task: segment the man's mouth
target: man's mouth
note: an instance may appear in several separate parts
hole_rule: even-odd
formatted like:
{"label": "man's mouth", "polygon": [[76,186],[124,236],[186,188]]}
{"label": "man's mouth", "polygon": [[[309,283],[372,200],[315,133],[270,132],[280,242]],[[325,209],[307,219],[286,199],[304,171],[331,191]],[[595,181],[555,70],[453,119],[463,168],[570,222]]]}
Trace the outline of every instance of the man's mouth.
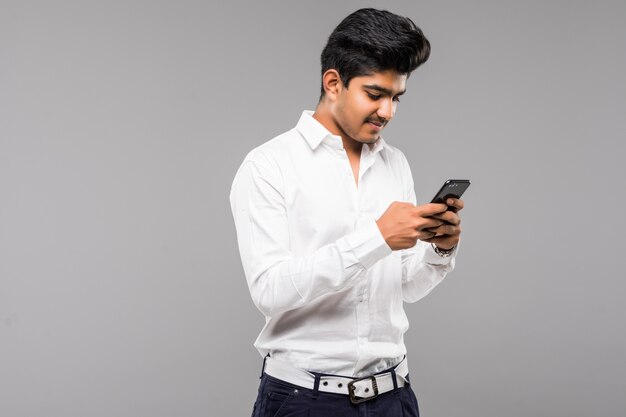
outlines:
{"label": "man's mouth", "polygon": [[383,122],[371,120],[368,119],[367,122],[369,125],[377,130],[379,130],[383,128],[385,124]]}

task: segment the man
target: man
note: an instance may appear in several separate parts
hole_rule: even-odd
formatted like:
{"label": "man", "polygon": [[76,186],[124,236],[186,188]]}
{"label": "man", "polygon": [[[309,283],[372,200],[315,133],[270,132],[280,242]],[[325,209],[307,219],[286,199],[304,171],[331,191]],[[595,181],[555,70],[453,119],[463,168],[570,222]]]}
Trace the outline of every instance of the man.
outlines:
{"label": "man", "polygon": [[360,416],[418,416],[417,402],[410,387],[403,335],[409,326],[402,302],[414,302],[429,293],[452,269],[461,230],[458,213],[464,202],[453,198],[445,204],[428,204],[417,206],[412,175],[403,153],[383,140],[379,134],[393,117],[410,73],[429,58],[430,44],[411,20],[385,11],[363,8],[346,17],[331,34],[322,54],[322,93],[315,112],[304,112],[295,128],[271,140],[250,152],[237,172],[230,196],[244,271],[254,303],[266,317],[266,324],[254,345],[266,359],[253,416]]}

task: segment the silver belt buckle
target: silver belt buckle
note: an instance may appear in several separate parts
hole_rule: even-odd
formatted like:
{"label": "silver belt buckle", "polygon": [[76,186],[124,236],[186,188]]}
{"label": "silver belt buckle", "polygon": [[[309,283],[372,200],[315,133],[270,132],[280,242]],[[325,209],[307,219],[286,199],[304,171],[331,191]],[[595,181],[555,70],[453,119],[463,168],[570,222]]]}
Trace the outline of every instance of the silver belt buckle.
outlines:
{"label": "silver belt buckle", "polygon": [[[377,382],[375,376],[366,377],[354,380],[348,383],[348,388],[350,400],[353,404],[358,404],[376,398],[378,395],[378,389]],[[370,380],[371,382],[372,388],[374,392],[372,396],[364,397],[357,397],[355,394],[356,388],[354,384],[366,380]],[[369,390],[369,388],[365,388],[366,394]]]}

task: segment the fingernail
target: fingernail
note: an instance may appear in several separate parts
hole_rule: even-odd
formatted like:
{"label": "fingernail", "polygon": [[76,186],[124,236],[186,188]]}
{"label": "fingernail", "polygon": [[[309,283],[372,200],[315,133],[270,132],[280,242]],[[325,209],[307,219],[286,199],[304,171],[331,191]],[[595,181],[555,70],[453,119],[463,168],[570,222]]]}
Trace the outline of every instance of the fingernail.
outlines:
{"label": "fingernail", "polygon": [[448,199],[447,202],[448,205],[452,205],[454,204],[454,200],[450,199]]}

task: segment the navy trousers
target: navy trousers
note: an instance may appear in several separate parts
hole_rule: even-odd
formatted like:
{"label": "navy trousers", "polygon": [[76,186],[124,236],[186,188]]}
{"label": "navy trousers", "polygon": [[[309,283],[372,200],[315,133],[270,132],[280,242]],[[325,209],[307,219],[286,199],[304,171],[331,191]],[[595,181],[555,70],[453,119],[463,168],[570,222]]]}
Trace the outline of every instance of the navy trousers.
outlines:
{"label": "navy trousers", "polygon": [[275,378],[264,373],[261,378],[258,394],[251,417],[419,417],[418,404],[410,385],[382,394],[371,400],[358,404],[353,404],[347,395],[321,392],[297,386]]}

